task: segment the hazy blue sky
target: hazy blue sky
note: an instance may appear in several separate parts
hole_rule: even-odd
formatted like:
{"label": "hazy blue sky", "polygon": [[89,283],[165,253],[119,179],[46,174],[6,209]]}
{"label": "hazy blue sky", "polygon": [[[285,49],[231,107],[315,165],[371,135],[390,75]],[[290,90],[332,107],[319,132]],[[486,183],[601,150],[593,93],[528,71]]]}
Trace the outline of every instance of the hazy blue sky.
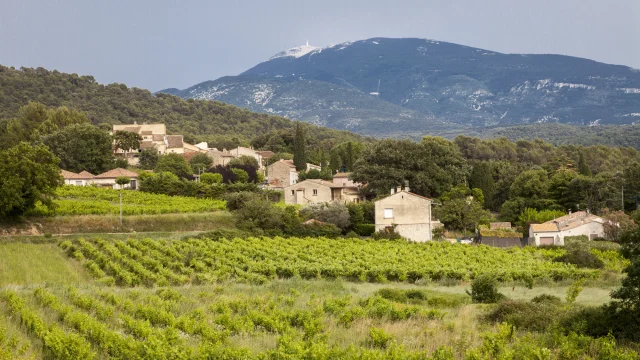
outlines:
{"label": "hazy blue sky", "polygon": [[282,50],[302,44],[307,40],[315,46],[374,37],[420,37],[452,42],[503,52],[522,53],[559,53],[640,68],[640,0],[366,0],[255,0],[251,1],[81,0],[0,0],[0,65],[41,67],[92,76],[102,83],[118,82],[155,91],[167,87],[185,88],[199,82],[241,72]]}

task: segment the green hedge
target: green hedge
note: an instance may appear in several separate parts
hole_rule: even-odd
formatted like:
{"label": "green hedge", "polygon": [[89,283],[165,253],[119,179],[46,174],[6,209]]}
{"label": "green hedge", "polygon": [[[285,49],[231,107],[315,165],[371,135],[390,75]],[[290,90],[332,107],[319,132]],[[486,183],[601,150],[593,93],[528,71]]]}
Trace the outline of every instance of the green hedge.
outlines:
{"label": "green hedge", "polygon": [[372,236],[375,232],[375,224],[361,224],[357,226],[356,226],[354,230],[358,235],[363,236]]}

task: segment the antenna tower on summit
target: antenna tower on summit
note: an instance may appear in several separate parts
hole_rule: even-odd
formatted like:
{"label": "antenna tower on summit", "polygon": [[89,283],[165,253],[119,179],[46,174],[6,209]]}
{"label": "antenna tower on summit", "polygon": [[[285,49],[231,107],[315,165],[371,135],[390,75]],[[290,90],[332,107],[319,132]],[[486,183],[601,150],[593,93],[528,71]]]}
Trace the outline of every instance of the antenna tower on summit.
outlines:
{"label": "antenna tower on summit", "polygon": [[378,81],[377,91],[375,92],[371,92],[370,95],[379,96],[380,92],[379,93],[380,89],[380,78]]}

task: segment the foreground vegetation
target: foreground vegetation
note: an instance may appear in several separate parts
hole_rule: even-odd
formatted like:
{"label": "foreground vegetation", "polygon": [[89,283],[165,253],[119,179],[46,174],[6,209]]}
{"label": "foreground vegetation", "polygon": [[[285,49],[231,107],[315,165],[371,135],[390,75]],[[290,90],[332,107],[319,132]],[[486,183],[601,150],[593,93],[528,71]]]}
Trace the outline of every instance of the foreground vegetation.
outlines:
{"label": "foreground vegetation", "polygon": [[[7,264],[0,268],[0,351],[5,358],[109,359],[326,359],[333,358],[356,359],[591,359],[637,359],[632,342],[619,342],[605,333],[592,338],[582,327],[583,313],[610,300],[606,295],[628,263],[613,246],[579,247],[601,261],[604,268],[592,269],[559,261],[576,249],[498,248],[442,243],[415,244],[402,241],[311,238],[237,238],[228,240],[215,233],[194,238],[123,236],[43,238],[40,244],[31,237],[0,244],[0,254]],[[503,284],[501,289],[481,287],[487,277]],[[498,305],[480,304],[491,291]],[[582,286],[605,286],[585,290],[585,296],[578,296]]]}
{"label": "foreground vegetation", "polygon": [[[96,187],[64,186],[57,189],[56,193],[58,197],[55,201],[52,210],[40,205],[26,214],[31,216],[74,215],[117,215],[120,211],[119,199],[120,191],[116,190]],[[193,197],[171,196],[134,191],[123,191],[123,215],[147,215],[177,213],[193,213],[217,211],[225,209],[225,201],[213,199],[198,199]]]}

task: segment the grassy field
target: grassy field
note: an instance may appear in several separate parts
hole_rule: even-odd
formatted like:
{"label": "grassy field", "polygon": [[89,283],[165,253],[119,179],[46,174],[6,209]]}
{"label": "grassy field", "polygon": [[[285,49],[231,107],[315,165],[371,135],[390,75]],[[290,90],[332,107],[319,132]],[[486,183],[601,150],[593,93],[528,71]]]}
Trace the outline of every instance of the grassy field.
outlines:
{"label": "grassy field", "polygon": [[[330,265],[329,256],[336,262],[336,252],[320,256],[316,247],[298,247],[279,238],[282,248],[265,238],[236,244],[241,251],[216,252],[207,260],[208,251],[226,242],[202,240],[183,240],[184,233],[157,233],[150,237],[146,234],[43,237],[13,237],[0,244],[0,314],[0,358],[120,359],[302,359],[496,359],[541,359],[638,358],[636,354],[608,339],[576,338],[558,331],[538,333],[484,320],[494,305],[474,304],[466,293],[470,288],[470,278],[422,278],[411,281],[392,281],[373,276],[360,279],[347,276],[303,278],[299,269],[291,276],[246,276],[259,273],[261,264],[278,265],[272,260],[283,257],[295,267],[305,268],[304,261],[318,265]],[[515,250],[477,249],[462,245],[426,245],[399,243],[372,243],[343,240],[329,243],[341,246],[351,254],[350,261],[362,267],[374,253],[390,259],[407,251],[432,258],[428,264],[436,264],[438,257],[451,258],[460,250],[474,264],[494,258],[521,260],[531,257],[544,264],[557,255],[547,250]],[[539,279],[530,289],[519,279],[506,281],[499,289],[507,298],[528,301],[541,294],[555,295],[563,300],[574,279],[556,281]],[[610,301],[609,293],[620,281],[611,270],[589,275],[591,279],[574,304],[562,303],[562,307],[598,306]],[[120,286],[127,276],[139,276],[139,286]],[[323,239],[314,239],[323,250]],[[120,281],[104,281],[108,276]]]}
{"label": "grassy field", "polygon": [[0,235],[10,236],[51,234],[98,233],[162,232],[175,232],[206,231],[222,229],[235,229],[235,220],[232,214],[226,211],[216,211],[218,212],[177,214],[145,215],[134,215],[124,217],[122,227],[118,216],[83,215],[75,216],[35,217],[28,218],[22,223],[10,223],[0,224]]}
{"label": "grassy field", "polygon": [[79,284],[87,282],[91,279],[79,264],[74,262],[69,262],[64,253],[60,252],[56,244],[33,244],[14,242],[12,243],[0,244],[0,250],[0,286],[43,285]]}

